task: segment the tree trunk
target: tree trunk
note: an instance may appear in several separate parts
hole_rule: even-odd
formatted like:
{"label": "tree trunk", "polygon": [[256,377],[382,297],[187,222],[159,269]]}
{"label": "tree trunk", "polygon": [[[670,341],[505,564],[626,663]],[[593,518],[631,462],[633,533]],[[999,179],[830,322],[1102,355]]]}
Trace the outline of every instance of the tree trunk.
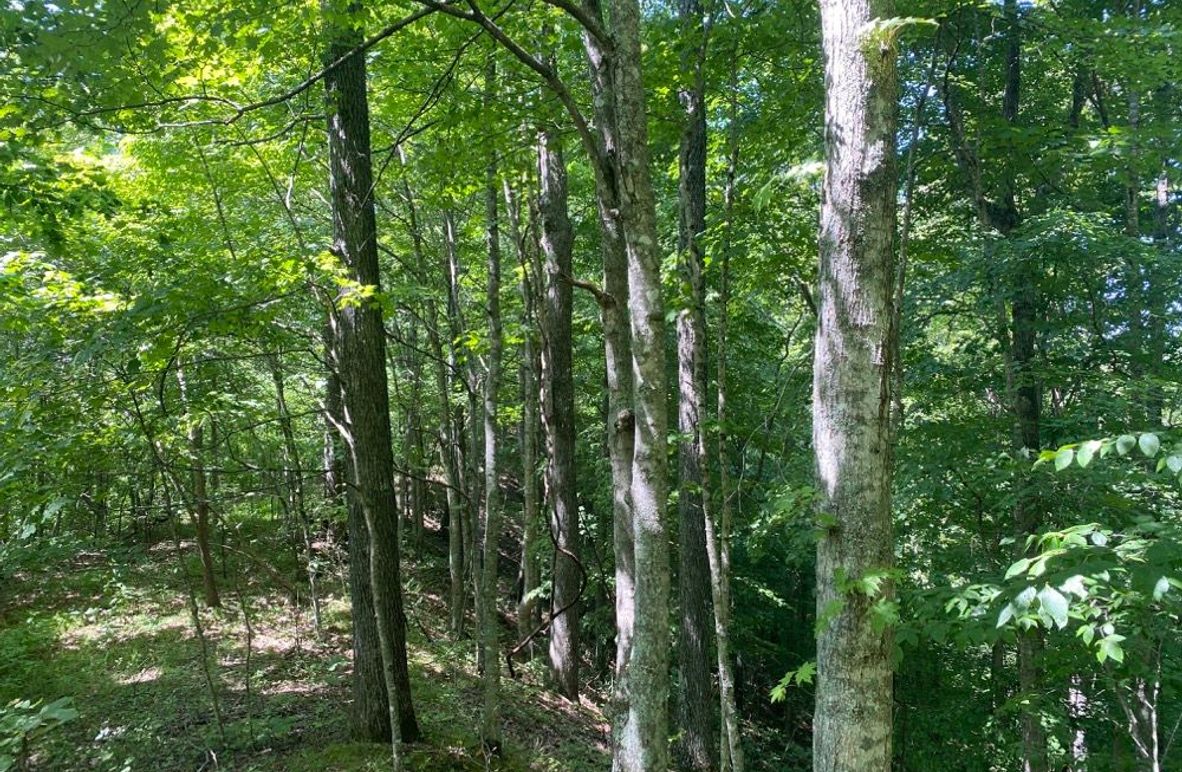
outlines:
{"label": "tree trunk", "polygon": [[[502,352],[502,326],[500,314],[500,245],[498,209],[499,184],[496,160],[494,155],[487,166],[485,191],[488,270],[486,306],[488,329],[488,348],[483,395],[484,462],[484,492],[482,520],[481,569],[479,588],[481,599],[479,632],[483,657],[483,708],[481,716],[481,735],[485,748],[498,753],[501,742],[501,732],[498,709],[501,671],[497,582],[502,508],[498,475],[497,453],[498,441],[497,392],[500,380]],[[486,73],[486,107],[490,106],[496,76],[495,59],[489,56]]]}
{"label": "tree trunk", "polygon": [[716,538],[711,518],[706,520],[714,609],[721,724],[720,772],[743,772],[744,766],[735,691],[735,682],[729,651],[730,593],[730,540],[732,513],[728,444],[727,409],[728,386],[727,375],[727,356],[730,286],[730,258],[733,247],[733,214],[739,156],[736,63],[732,72],[728,160],[723,195],[724,228],[720,267],[716,389],[717,393],[719,530]]}
{"label": "tree trunk", "polygon": [[541,245],[545,260],[545,292],[542,313],[542,414],[547,454],[546,495],[556,547],[552,598],[553,616],[550,632],[549,657],[555,689],[570,700],[579,699],[579,629],[580,607],[578,597],[583,581],[583,571],[579,561],[577,496],[576,498],[574,387],[572,372],[572,265],[573,233],[567,210],[567,182],[565,164],[557,131],[547,128],[539,132],[538,155],[540,192],[538,206],[541,217]]}
{"label": "tree trunk", "polygon": [[679,270],[684,296],[677,317],[679,466],[678,517],[679,636],[677,641],[679,682],[677,693],[680,736],[677,747],[678,767],[691,770],[717,769],[718,757],[714,738],[716,722],[711,663],[711,638],[714,633],[710,565],[706,540],[706,471],[708,467],[702,424],[706,395],[706,334],[703,242],[706,226],[706,167],[707,137],[702,66],[705,53],[704,21],[699,0],[679,0],[683,43],[682,71],[687,79],[679,93],[685,120],[680,141],[679,164]]}
{"label": "tree trunk", "polygon": [[635,431],[631,483],[635,571],[635,623],[627,680],[627,710],[615,763],[622,770],[663,770],[668,766],[669,554],[665,519],[667,489],[667,424],[665,356],[666,339],[655,206],[649,167],[646,100],[641,68],[640,11],[637,0],[611,0],[609,16],[614,44],[611,73],[618,144],[614,169],[619,181],[619,208],[628,269],[628,304],[631,339]]}
{"label": "tree trunk", "polygon": [[827,161],[822,200],[813,401],[813,430],[817,483],[817,517],[822,530],[817,549],[818,678],[814,719],[813,764],[814,770],[890,770],[892,757],[892,631],[876,615],[894,599],[890,578],[893,558],[891,513],[890,380],[892,356],[893,243],[896,208],[895,134],[897,89],[894,45],[874,24],[893,15],[889,0],[822,0],[821,12],[826,82],[825,140]]}
{"label": "tree trunk", "polygon": [[[583,36],[588,65],[598,143],[597,153],[605,168],[596,177],[596,196],[600,223],[605,297],[601,302],[607,388],[607,445],[612,479],[613,547],[615,559],[615,598],[616,652],[612,692],[607,711],[612,724],[613,765],[618,769],[623,727],[626,719],[628,699],[627,672],[631,655],[635,617],[635,568],[631,492],[635,432],[631,340],[628,309],[628,269],[619,208],[618,175],[615,171],[618,144],[610,59],[601,42],[588,31]],[[598,0],[585,0],[584,8],[601,23],[603,15]]]}
{"label": "tree trunk", "polygon": [[203,426],[200,420],[189,431],[189,438],[193,461],[192,480],[193,504],[193,516],[196,532],[196,539],[201,561],[204,599],[208,607],[216,608],[221,606],[210,542],[210,508],[207,487],[207,477],[203,459]]}
{"label": "tree trunk", "polygon": [[192,417],[187,386],[183,368],[178,362],[176,375],[182,403],[187,414],[193,422],[188,431],[191,470],[190,474],[192,498],[191,515],[195,529],[195,538],[202,568],[203,592],[206,605],[211,608],[221,607],[210,540],[210,511],[206,469],[204,462],[204,417]]}
{"label": "tree trunk", "polygon": [[[375,619],[377,639],[354,644],[363,651],[377,647],[388,718],[384,734],[391,740],[396,767],[400,762],[399,743],[416,739],[418,730],[411,700],[407,663],[400,566],[400,554],[386,366],[385,336],[380,305],[370,300],[345,296],[333,312],[334,354],[342,389],[342,431],[349,482],[351,562],[360,565],[362,555],[369,556],[368,577],[361,575],[362,566],[351,567],[351,584],[356,591],[368,580],[372,605],[367,607],[363,593],[353,598],[354,636],[366,635],[368,618]],[[380,288],[364,53],[351,53],[363,37],[359,29],[338,19],[341,9],[326,7],[328,35],[326,61],[345,60],[325,75],[328,117],[328,136],[333,228],[333,252],[347,269],[350,280],[364,287]],[[374,666],[355,660],[356,678],[375,678]],[[367,684],[359,690],[369,701],[375,700],[380,690]],[[375,737],[376,722],[355,726],[366,736]],[[358,706],[359,716],[373,715],[375,704]],[[353,2],[344,13],[357,18],[361,7]]]}
{"label": "tree trunk", "polygon": [[449,539],[450,625],[452,636],[457,639],[462,638],[466,608],[465,571],[468,554],[469,511],[471,502],[462,500],[465,496],[462,429],[459,412],[450,404],[459,365],[456,349],[456,340],[460,332],[458,270],[455,258],[454,229],[449,211],[444,218],[446,258],[442,267],[444,285],[447,290],[447,317],[449,337],[445,361],[443,357],[443,348],[437,332],[433,332],[432,342],[436,355],[436,383],[442,390],[441,404],[444,440],[441,446],[442,463],[448,486],[447,501],[449,516]]}
{"label": "tree trunk", "polygon": [[304,551],[305,569],[307,577],[316,633],[318,637],[322,634],[321,608],[318,587],[318,568],[313,544],[312,527],[308,514],[304,496],[303,479],[303,470],[290,413],[287,406],[284,380],[278,355],[269,360],[275,395],[276,405],[283,442],[284,474],[288,495],[291,501],[291,509],[297,514]]}
{"label": "tree trunk", "polygon": [[523,533],[521,551],[521,592],[517,621],[519,639],[524,640],[542,621],[536,595],[541,579],[538,550],[540,541],[539,491],[537,469],[537,452],[539,416],[536,292],[538,272],[522,230],[518,200],[507,180],[504,191],[511,236],[516,249],[521,269],[522,323],[522,349],[519,376],[522,404],[522,417],[520,433],[523,511]]}

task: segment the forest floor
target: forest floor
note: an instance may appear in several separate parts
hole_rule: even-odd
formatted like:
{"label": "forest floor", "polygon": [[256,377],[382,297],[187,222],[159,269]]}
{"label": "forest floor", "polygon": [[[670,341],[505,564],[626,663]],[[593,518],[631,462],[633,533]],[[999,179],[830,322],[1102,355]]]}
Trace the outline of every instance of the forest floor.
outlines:
{"label": "forest floor", "polygon": [[[65,550],[50,563],[18,571],[0,589],[0,707],[15,699],[50,701],[69,696],[79,716],[37,739],[28,749],[31,770],[360,770],[389,768],[388,746],[349,742],[347,723],[351,664],[349,606],[338,577],[322,601],[322,637],[317,637],[308,603],[292,604],[281,573],[232,556],[222,585],[223,609],[199,609],[203,636],[197,636],[173,542],[167,538],[152,547]],[[477,734],[480,693],[470,642],[449,640],[444,599],[428,589],[446,587],[446,563],[430,538],[422,550],[410,550],[403,564],[412,687],[424,742],[407,748],[409,770],[589,770],[609,767],[605,718],[591,703],[572,704],[544,690],[540,661],[517,668],[518,679],[503,680],[506,746],[500,758],[486,759]]]}

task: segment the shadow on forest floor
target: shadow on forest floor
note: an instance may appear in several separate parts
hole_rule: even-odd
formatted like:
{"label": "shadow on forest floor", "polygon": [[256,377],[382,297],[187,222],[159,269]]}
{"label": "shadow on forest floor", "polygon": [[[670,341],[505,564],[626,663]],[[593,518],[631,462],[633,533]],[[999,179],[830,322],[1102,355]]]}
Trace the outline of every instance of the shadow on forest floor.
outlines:
{"label": "shadow on forest floor", "polygon": [[[44,571],[18,573],[0,595],[0,705],[17,698],[50,700],[70,695],[80,718],[59,728],[31,749],[32,770],[189,770],[217,768],[243,770],[343,770],[388,768],[387,746],[349,742],[347,727],[350,670],[349,606],[338,585],[323,600],[323,636],[317,639],[309,609],[291,606],[285,590],[270,587],[247,567],[233,567],[222,587],[224,608],[199,610],[206,652],[196,634],[172,544],[167,549],[88,551]],[[439,596],[421,591],[423,585],[443,587],[438,561],[427,549],[422,563],[407,559],[406,582],[412,685],[425,742],[407,749],[409,770],[570,770],[607,768],[606,723],[594,706],[570,704],[541,689],[542,673],[536,663],[519,668],[520,681],[504,681],[507,752],[488,767],[476,732],[480,694],[470,643],[448,641],[445,630],[447,613]],[[252,629],[248,654],[244,604]],[[245,576],[239,585],[231,579],[236,571]],[[217,712],[207,680],[213,681]]]}

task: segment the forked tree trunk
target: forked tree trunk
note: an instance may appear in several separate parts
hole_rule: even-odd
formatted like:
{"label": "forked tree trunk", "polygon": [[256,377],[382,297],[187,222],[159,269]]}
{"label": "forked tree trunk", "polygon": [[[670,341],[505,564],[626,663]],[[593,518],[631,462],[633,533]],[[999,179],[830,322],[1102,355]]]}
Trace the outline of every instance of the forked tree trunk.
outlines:
{"label": "forked tree trunk", "polygon": [[[368,634],[364,619],[374,618],[378,641],[364,641],[363,648],[378,650],[387,714],[386,735],[391,741],[396,767],[400,762],[399,743],[416,739],[418,730],[411,699],[407,668],[393,456],[386,368],[385,335],[380,304],[358,298],[344,298],[333,314],[334,358],[342,389],[342,436],[345,448],[351,523],[350,558],[359,570],[363,555],[368,556],[368,578],[355,569],[354,591],[368,581],[372,605],[366,606],[364,594],[353,598],[354,636]],[[360,18],[360,6],[354,2],[346,8],[327,6],[327,61],[345,60],[325,75],[328,114],[328,138],[333,227],[333,252],[343,263],[353,283],[380,290],[364,53],[354,51],[363,34],[343,17]],[[373,671],[363,662],[355,662],[355,678],[373,678]],[[368,685],[360,691],[366,700],[376,700],[379,691]],[[372,715],[375,705],[359,706],[359,715]],[[356,727],[372,738],[375,725]]]}
{"label": "forked tree trunk", "polygon": [[814,720],[813,769],[825,772],[890,770],[892,754],[892,631],[876,618],[876,605],[894,602],[889,575],[893,560],[891,516],[890,379],[892,356],[893,243],[896,203],[895,135],[897,88],[893,41],[875,23],[893,16],[890,0],[822,0],[821,14],[826,86],[825,139],[827,159],[822,202],[813,399],[813,434],[817,483],[817,516],[821,530],[817,551],[818,676]]}

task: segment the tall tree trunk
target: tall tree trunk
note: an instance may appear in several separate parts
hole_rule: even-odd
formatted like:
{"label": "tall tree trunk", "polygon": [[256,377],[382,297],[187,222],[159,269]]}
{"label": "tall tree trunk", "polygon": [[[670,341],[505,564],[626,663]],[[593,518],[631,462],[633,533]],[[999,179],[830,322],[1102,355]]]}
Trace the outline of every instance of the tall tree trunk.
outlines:
{"label": "tall tree trunk", "polygon": [[455,343],[460,331],[458,268],[455,257],[454,229],[450,212],[444,212],[445,259],[442,266],[444,285],[447,292],[446,311],[449,340],[446,350],[446,361],[438,332],[433,333],[432,342],[436,356],[436,383],[442,390],[441,404],[444,440],[441,447],[442,464],[448,481],[447,501],[449,513],[449,533],[450,625],[452,636],[458,640],[463,634],[466,605],[465,573],[468,556],[469,511],[471,502],[467,500],[467,490],[464,484],[464,457],[461,412],[451,405],[454,384],[460,371]]}
{"label": "tall tree trunk", "polygon": [[505,180],[504,193],[510,230],[521,268],[522,324],[522,359],[519,369],[522,410],[520,434],[523,512],[521,559],[521,596],[518,608],[518,638],[524,640],[540,624],[541,617],[536,595],[541,579],[538,546],[540,542],[540,518],[537,461],[539,413],[536,292],[538,272],[522,228],[518,199],[509,183]]}
{"label": "tall tree trunk", "polygon": [[677,317],[679,466],[678,517],[679,634],[677,643],[679,680],[677,695],[680,736],[677,747],[678,766],[686,770],[716,769],[718,757],[714,739],[716,722],[711,662],[713,625],[710,565],[706,539],[707,471],[706,446],[702,428],[706,396],[706,333],[703,241],[706,227],[706,163],[707,143],[703,65],[706,47],[703,13],[698,0],[679,0],[683,44],[682,71],[687,80],[678,93],[685,114],[679,153],[679,270],[684,296]]}
{"label": "tall tree trunk", "polygon": [[638,0],[611,0],[608,13],[614,44],[611,73],[618,144],[614,170],[618,178],[619,206],[628,270],[628,304],[631,339],[635,431],[631,483],[635,571],[635,622],[627,680],[627,710],[615,762],[623,770],[663,770],[668,766],[669,556],[665,517],[668,484],[665,350],[666,338],[655,208],[649,165],[646,98],[643,81],[640,36],[640,12]]}
{"label": "tall tree trunk", "polygon": [[542,413],[547,455],[545,482],[551,525],[556,544],[552,600],[554,616],[551,623],[549,653],[552,674],[557,691],[573,701],[579,698],[579,594],[584,574],[579,563],[578,522],[575,469],[575,425],[572,363],[572,266],[573,230],[568,216],[566,170],[558,132],[547,127],[539,132],[538,155],[540,193],[538,207],[541,218],[541,245],[545,260],[545,292],[542,313]]}
{"label": "tall tree trunk", "polygon": [[817,549],[818,678],[814,719],[813,764],[814,770],[890,770],[892,755],[892,631],[875,618],[877,607],[894,602],[890,576],[894,559],[891,516],[890,383],[892,355],[893,242],[896,212],[895,134],[897,89],[894,43],[875,23],[893,17],[890,0],[821,0],[821,14],[826,84],[825,140],[827,161],[822,202],[813,399],[813,431],[818,489],[817,514],[822,530]]}
{"label": "tall tree trunk", "polygon": [[[619,769],[622,732],[626,720],[628,697],[627,677],[635,623],[635,566],[631,495],[632,471],[635,437],[631,340],[628,306],[628,268],[620,215],[619,176],[614,169],[619,154],[610,58],[601,41],[588,31],[583,35],[594,107],[597,153],[605,168],[596,177],[596,196],[601,228],[601,244],[605,296],[601,302],[607,388],[607,443],[612,480],[613,545],[615,560],[615,599],[616,651],[612,692],[608,710],[611,722],[614,766]],[[603,13],[598,0],[585,0],[584,6],[591,15],[602,23]]]}
{"label": "tall tree trunk", "polygon": [[[497,586],[502,507],[497,462],[498,436],[497,395],[500,379],[502,352],[502,325],[500,313],[500,241],[498,208],[499,186],[496,160],[493,154],[486,169],[485,199],[488,270],[486,306],[488,329],[488,348],[483,396],[484,462],[484,493],[482,518],[481,571],[479,585],[481,614],[479,633],[483,655],[483,708],[481,718],[481,737],[486,748],[498,752],[502,741],[499,717],[500,663],[498,597]],[[485,105],[490,106],[496,78],[495,58],[490,56],[487,63]]]}
{"label": "tall tree trunk", "polygon": [[[1020,459],[1030,455],[1036,457],[1040,447],[1041,388],[1036,370],[1036,349],[1039,305],[1037,276],[1030,260],[1022,260],[1015,271],[1010,316],[1010,374],[1009,395],[1015,417],[1014,444]],[[1003,95],[1003,119],[1011,126],[1018,125],[1021,81],[1021,51],[1020,22],[1017,0],[1004,0],[1003,13],[1006,22],[1005,83]],[[1041,508],[1028,469],[1018,470],[1013,518],[1019,549],[1025,544],[1027,536],[1037,532],[1042,522]],[[1019,689],[1025,696],[1035,695],[1041,683],[1040,661],[1043,647],[1041,633],[1036,630],[1019,631],[1017,647]],[[1038,710],[1028,701],[1021,717],[1025,772],[1045,772],[1048,768],[1046,738]],[[998,203],[985,209],[990,213],[985,226],[991,225],[1004,237],[1017,229],[1021,217],[1016,198],[1015,168],[1012,162],[1003,166],[1002,186]]]}
{"label": "tall tree trunk", "polygon": [[[417,739],[418,730],[410,695],[400,572],[400,554],[386,366],[385,335],[380,305],[368,299],[345,297],[333,314],[335,359],[342,385],[342,435],[345,445],[352,521],[360,517],[364,523],[351,528],[351,538],[364,532],[369,540],[350,538],[351,560],[360,563],[363,548],[369,551],[368,580],[373,606],[366,607],[364,597],[354,597],[355,636],[366,631],[356,621],[371,616],[376,622],[377,644],[388,717],[386,732],[391,741],[396,767],[400,764],[399,742]],[[328,117],[328,138],[333,227],[333,253],[342,261],[352,282],[381,290],[374,205],[365,55],[354,50],[364,36],[353,23],[342,21],[342,15],[360,18],[360,5],[354,2],[345,9],[326,6],[327,40],[326,62],[344,61],[325,75]],[[357,677],[373,677],[358,661]],[[357,728],[372,737],[372,725]],[[370,687],[364,690],[371,698],[378,693]],[[358,586],[366,581],[358,575]]]}
{"label": "tall tree trunk", "polygon": [[716,536],[711,517],[706,519],[706,523],[713,596],[721,726],[720,759],[719,768],[722,772],[743,772],[744,766],[736,702],[735,685],[729,650],[730,596],[730,536],[732,525],[732,511],[728,445],[728,405],[727,355],[730,289],[730,259],[733,246],[733,214],[736,189],[736,179],[739,160],[737,70],[737,61],[732,70],[728,160],[723,193],[723,242],[721,246],[716,380],[718,439],[718,496],[719,528]]}

